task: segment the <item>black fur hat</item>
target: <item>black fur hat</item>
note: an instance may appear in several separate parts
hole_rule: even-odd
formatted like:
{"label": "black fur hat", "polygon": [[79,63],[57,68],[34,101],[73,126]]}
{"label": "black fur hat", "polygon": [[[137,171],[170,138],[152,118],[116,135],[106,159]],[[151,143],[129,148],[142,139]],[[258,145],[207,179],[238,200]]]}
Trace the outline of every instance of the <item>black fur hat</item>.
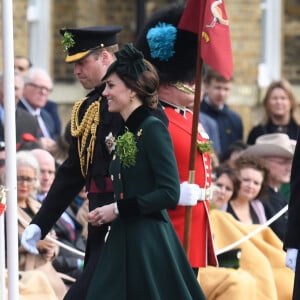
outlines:
{"label": "black fur hat", "polygon": [[[157,11],[151,16],[135,42],[135,47],[144,53],[145,59],[149,60],[157,69],[160,77],[160,82],[163,83],[189,82],[195,80],[197,51],[197,35],[190,32],[178,29],[177,27],[185,7],[181,4],[173,4]],[[169,44],[173,51],[168,51],[168,55],[161,59],[160,54],[156,55],[150,48],[149,35],[149,31],[158,48],[161,49],[161,45]],[[165,28],[170,27],[171,31],[167,31],[162,35],[156,35],[156,31],[150,31],[154,28],[158,28],[156,27]],[[174,40],[172,40],[172,36],[174,36]]]}

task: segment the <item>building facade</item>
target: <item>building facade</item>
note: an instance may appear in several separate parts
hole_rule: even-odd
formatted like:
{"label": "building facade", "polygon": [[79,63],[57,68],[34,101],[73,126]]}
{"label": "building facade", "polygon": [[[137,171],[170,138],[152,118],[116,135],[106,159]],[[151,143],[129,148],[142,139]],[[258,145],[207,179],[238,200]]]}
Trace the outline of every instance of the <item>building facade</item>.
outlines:
{"label": "building facade", "polygon": [[[285,78],[291,82],[300,102],[300,60],[299,56],[300,44],[300,0],[225,0],[230,26],[234,67],[234,89],[229,104],[242,115],[245,126],[246,135],[250,128],[260,120],[261,109],[260,100],[263,95],[265,87],[274,79]],[[65,54],[62,49],[59,28],[114,24],[121,24],[123,29],[119,36],[120,45],[133,41],[147,16],[156,9],[174,2],[165,0],[129,0],[125,1],[115,0],[106,1],[96,0],[13,0],[14,47],[15,55],[24,55],[30,57],[34,66],[42,67],[49,71],[55,83],[52,98],[60,104],[60,110],[63,121],[67,121],[72,103],[86,93],[76,81],[73,72],[72,64],[64,63]],[[1,26],[0,43],[2,47],[2,33],[5,28]],[[0,68],[4,58],[0,57]]]}

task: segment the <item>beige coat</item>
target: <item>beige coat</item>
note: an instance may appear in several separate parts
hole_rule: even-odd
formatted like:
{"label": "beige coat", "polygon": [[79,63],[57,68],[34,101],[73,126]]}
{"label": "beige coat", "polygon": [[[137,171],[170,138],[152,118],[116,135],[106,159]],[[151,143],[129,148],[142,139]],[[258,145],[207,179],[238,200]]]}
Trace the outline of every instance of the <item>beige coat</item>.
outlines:
{"label": "beige coat", "polygon": [[83,235],[85,239],[87,239],[88,233],[88,225],[87,216],[89,212],[89,201],[88,199],[84,201],[78,211],[76,216],[76,220],[83,226],[82,235]]}
{"label": "beige coat", "polygon": [[[55,300],[59,299],[51,285],[45,273],[41,271],[37,270],[28,271],[20,272],[19,289],[19,300],[39,300],[41,299],[46,300]],[[5,293],[7,297],[4,299],[8,299],[9,294],[6,286]],[[7,278],[7,271],[5,277]]]}
{"label": "beige coat", "polygon": [[[20,271],[38,270],[43,272],[45,274],[49,281],[57,296],[57,299],[62,299],[65,294],[67,289],[60,276],[60,275],[54,268],[51,261],[47,261],[42,254],[34,255],[28,252],[21,246],[19,248],[19,267]],[[30,222],[31,218],[23,209],[19,207],[18,210],[18,226],[19,244],[23,232]],[[30,208],[34,214],[38,211],[41,205],[38,201],[30,198],[27,203]],[[56,244],[55,254],[58,255],[59,248]],[[53,260],[55,257],[53,255]]]}

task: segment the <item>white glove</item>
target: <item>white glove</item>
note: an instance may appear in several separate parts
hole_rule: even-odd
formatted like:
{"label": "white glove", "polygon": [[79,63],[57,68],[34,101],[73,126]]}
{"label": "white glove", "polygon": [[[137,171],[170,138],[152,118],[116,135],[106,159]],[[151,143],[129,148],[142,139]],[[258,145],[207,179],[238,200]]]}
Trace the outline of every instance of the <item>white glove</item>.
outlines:
{"label": "white glove", "polygon": [[35,224],[31,224],[27,227],[26,227],[22,235],[21,242],[22,246],[29,252],[33,254],[39,254],[39,252],[37,248],[37,244],[38,242],[41,238],[41,231],[40,227]]}
{"label": "white glove", "polygon": [[192,206],[196,205],[198,200],[199,200],[200,194],[201,193],[200,188],[197,184],[191,184],[186,181],[180,184],[180,196],[179,200],[178,205],[187,206]]}
{"label": "white glove", "polygon": [[286,258],[285,263],[287,267],[291,269],[295,272],[297,259],[298,253],[298,249],[292,248],[288,248],[286,252]]}

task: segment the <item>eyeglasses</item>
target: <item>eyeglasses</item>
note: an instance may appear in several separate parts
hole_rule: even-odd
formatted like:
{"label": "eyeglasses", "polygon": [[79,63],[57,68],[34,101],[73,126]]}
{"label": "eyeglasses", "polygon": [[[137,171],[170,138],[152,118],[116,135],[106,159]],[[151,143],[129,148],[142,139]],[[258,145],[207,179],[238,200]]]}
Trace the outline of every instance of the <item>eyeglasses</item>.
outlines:
{"label": "eyeglasses", "polygon": [[29,85],[35,88],[36,89],[37,89],[41,92],[51,93],[52,91],[52,89],[47,87],[38,85],[34,83],[27,83],[27,85]]}
{"label": "eyeglasses", "polygon": [[24,183],[22,182],[32,183],[37,179],[29,177],[21,176],[17,176],[17,182],[22,183],[20,182]]}
{"label": "eyeglasses", "polygon": [[3,167],[5,164],[5,159],[0,159],[0,167]]}

